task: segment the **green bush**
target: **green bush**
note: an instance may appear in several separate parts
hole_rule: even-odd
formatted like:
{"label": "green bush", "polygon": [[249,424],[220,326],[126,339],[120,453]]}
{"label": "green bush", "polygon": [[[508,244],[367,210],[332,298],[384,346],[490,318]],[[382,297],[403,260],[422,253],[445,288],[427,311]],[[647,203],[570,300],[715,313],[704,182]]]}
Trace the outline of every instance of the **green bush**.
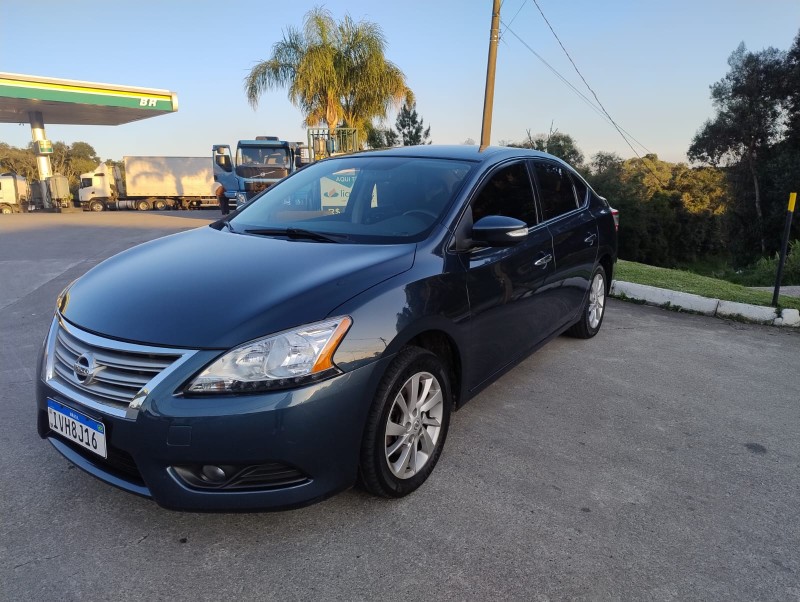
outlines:
{"label": "green bush", "polygon": [[[728,279],[733,282],[747,286],[773,286],[776,278],[780,254],[776,253],[773,257],[760,259],[749,267],[730,275]],[[781,284],[786,286],[795,285],[800,285],[800,240],[795,240],[790,242]]]}
{"label": "green bush", "polygon": [[800,285],[800,240],[795,240],[790,242],[790,247],[784,269],[783,279],[783,283],[787,285]]}

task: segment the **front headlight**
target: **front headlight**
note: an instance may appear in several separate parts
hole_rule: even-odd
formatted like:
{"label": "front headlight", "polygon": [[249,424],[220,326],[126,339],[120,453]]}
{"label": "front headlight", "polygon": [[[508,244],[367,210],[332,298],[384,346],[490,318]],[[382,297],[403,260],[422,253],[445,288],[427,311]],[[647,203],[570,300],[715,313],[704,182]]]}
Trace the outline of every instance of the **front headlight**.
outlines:
{"label": "front headlight", "polygon": [[252,392],[296,386],[323,379],[339,372],[332,360],[333,355],[352,323],[350,317],[344,316],[308,325],[251,342],[233,349],[211,363],[185,389],[187,393],[207,393]]}

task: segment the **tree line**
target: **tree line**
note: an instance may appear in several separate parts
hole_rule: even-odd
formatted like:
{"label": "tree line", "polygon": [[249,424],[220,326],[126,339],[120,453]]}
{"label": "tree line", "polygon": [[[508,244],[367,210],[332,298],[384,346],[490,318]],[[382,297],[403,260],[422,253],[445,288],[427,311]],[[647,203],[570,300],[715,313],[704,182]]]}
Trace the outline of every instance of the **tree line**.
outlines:
{"label": "tree line", "polygon": [[[800,31],[790,49],[785,51],[770,47],[760,51],[748,51],[743,42],[729,57],[729,73],[710,87],[715,115],[702,126],[694,138],[688,152],[689,159],[698,164],[718,167],[724,171],[728,188],[728,201],[725,214],[729,248],[735,259],[740,262],[752,261],[758,257],[774,254],[779,248],[789,192],[798,192],[800,181]],[[800,220],[794,220],[793,238],[800,238]]]}
{"label": "tree line", "polygon": [[[769,48],[754,53],[741,44],[728,58],[729,72],[710,87],[715,114],[696,133],[687,152],[690,164],[660,161],[655,153],[625,160],[613,153],[599,152],[587,163],[572,136],[552,130],[548,134],[528,135],[521,141],[504,143],[540,150],[558,156],[578,168],[595,190],[620,211],[620,258],[668,267],[688,264],[708,257],[725,259],[735,266],[745,266],[774,255],[780,247],[789,193],[800,189],[800,31],[788,51]],[[790,239],[800,239],[800,219],[794,220]]]}
{"label": "tree line", "polygon": [[560,157],[576,168],[599,194],[607,198],[612,206],[620,211],[619,254],[622,259],[663,266],[670,266],[692,262],[703,256],[722,253],[725,248],[724,218],[726,199],[725,175],[722,170],[712,167],[691,167],[684,163],[672,163],[660,160],[655,154],[624,160],[615,153],[597,152],[587,164],[582,152],[569,134],[554,131],[551,126],[550,133],[533,135],[528,131],[525,139],[518,142],[504,142],[509,146],[535,149]]}
{"label": "tree line", "polygon": [[[53,173],[66,176],[69,182],[70,190],[73,194],[77,194],[80,178],[80,174],[92,171],[101,161],[92,145],[88,143],[80,141],[69,144],[58,141],[53,143],[53,152],[50,158]],[[0,142],[0,172],[13,172],[25,177],[29,181],[39,180],[39,176],[36,158],[32,141],[26,148],[19,148]]]}

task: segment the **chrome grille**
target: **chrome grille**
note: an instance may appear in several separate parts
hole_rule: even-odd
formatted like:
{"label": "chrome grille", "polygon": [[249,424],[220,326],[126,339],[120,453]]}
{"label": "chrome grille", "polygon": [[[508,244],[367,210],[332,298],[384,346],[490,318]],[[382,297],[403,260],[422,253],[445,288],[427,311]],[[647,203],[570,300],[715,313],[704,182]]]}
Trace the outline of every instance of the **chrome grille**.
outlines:
{"label": "chrome grille", "polygon": [[[88,400],[105,407],[124,411],[139,391],[174,363],[185,355],[183,351],[127,344],[84,333],[75,327],[56,320],[51,335],[50,361],[52,362],[48,380],[51,385],[79,396],[78,402]],[[91,374],[88,378],[75,370],[80,361],[84,363]]]}

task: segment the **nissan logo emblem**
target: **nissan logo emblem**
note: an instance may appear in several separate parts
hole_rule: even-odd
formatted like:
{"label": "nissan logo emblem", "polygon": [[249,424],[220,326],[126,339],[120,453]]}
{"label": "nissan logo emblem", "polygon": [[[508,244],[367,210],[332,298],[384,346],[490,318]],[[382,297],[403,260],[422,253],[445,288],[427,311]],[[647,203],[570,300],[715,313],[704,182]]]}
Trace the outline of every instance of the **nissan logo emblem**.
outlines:
{"label": "nissan logo emblem", "polygon": [[103,368],[97,365],[93,354],[89,353],[84,353],[78,357],[72,367],[76,380],[82,385],[87,386],[91,384],[96,376]]}

